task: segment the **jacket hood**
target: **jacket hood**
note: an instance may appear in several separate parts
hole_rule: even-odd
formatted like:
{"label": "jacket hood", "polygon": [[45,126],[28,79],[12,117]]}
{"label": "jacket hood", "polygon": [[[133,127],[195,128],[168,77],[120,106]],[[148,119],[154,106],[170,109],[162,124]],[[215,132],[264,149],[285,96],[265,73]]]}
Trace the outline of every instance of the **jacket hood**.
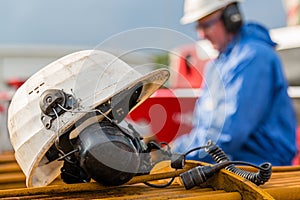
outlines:
{"label": "jacket hood", "polygon": [[276,44],[271,38],[268,29],[267,29],[262,25],[258,23],[250,22],[252,23],[247,23],[243,25],[241,32],[241,34],[246,36],[254,40],[256,40],[260,42],[263,42],[273,47],[275,47],[277,46],[277,42]]}

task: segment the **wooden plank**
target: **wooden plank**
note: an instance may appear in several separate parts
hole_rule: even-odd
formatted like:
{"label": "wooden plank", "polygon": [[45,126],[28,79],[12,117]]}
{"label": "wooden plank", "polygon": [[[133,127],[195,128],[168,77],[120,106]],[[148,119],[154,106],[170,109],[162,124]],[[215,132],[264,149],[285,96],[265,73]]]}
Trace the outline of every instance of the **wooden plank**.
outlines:
{"label": "wooden plank", "polygon": [[[119,199],[175,199],[188,200],[213,198],[211,199],[221,198],[222,200],[231,199],[242,199],[250,196],[268,199],[282,199],[287,200],[300,199],[300,166],[290,167],[274,167],[271,179],[264,185],[258,187],[250,182],[230,172],[223,170],[213,178],[209,180],[210,185],[213,185],[214,189],[209,187],[203,188],[197,186],[190,190],[186,190],[180,183],[179,174],[203,163],[197,162],[188,162],[183,170],[174,171],[173,169],[159,168],[153,175],[136,176],[125,185],[116,187],[105,187],[95,182],[78,184],[66,184],[58,177],[50,186],[34,188],[26,188],[24,175],[15,161],[13,154],[8,154],[4,155],[0,155],[0,198],[9,199],[13,198],[24,199],[32,199],[36,198],[47,199],[90,199],[94,198]],[[142,183],[148,181],[155,181],[161,184],[167,182],[172,177],[177,177],[173,185],[166,188],[154,188],[146,186]],[[256,192],[269,195],[265,196],[254,196]]]}
{"label": "wooden plank", "polygon": [[0,174],[14,172],[21,172],[21,168],[19,166],[16,162],[10,162],[6,163],[0,163]]}
{"label": "wooden plank", "polygon": [[0,174],[0,184],[12,183],[17,182],[25,182],[25,175],[21,172],[12,172],[10,173]]}
{"label": "wooden plank", "polygon": [[13,152],[4,152],[6,153],[1,153],[0,156],[0,163],[15,162],[16,162],[15,157]]}

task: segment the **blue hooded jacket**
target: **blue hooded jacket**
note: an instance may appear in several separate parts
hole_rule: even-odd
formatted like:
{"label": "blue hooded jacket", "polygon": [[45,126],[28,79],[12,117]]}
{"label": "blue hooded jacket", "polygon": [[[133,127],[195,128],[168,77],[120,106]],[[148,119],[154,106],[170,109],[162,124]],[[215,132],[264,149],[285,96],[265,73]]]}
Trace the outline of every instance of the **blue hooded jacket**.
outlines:
{"label": "blue hooded jacket", "polygon": [[[296,117],[291,100],[287,93],[287,89],[288,85],[284,75],[281,62],[274,48],[276,45],[271,39],[267,29],[260,25],[255,23],[248,23],[243,25],[240,31],[234,39],[220,55],[211,63],[206,68],[205,76],[203,86],[203,94],[197,101],[194,112],[194,127],[191,132],[178,138],[174,141],[173,146],[175,152],[183,153],[193,148],[206,144],[208,140],[212,140],[219,145],[231,160],[238,160],[247,161],[256,164],[260,164],[264,162],[270,162],[274,165],[290,165],[293,158],[296,152],[295,134],[296,130]],[[193,159],[205,161],[209,161],[207,154],[202,150],[188,156],[187,159]]]}

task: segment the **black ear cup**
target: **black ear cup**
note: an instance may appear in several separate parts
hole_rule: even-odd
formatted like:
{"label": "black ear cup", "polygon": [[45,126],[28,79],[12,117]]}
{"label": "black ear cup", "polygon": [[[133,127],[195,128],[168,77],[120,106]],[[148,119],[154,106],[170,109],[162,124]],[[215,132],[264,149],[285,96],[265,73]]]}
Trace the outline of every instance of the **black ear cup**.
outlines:
{"label": "black ear cup", "polygon": [[102,122],[101,124],[94,124],[90,126],[85,129],[80,133],[79,138],[77,142],[79,153],[78,159],[80,164],[80,167],[86,171],[89,176],[96,181],[105,185],[119,185],[123,184],[128,181],[137,173],[140,166],[140,159],[137,151],[130,139],[125,136],[116,126],[112,126],[110,123],[106,123]]}
{"label": "black ear cup", "polygon": [[233,3],[235,4],[231,4],[226,7],[223,12],[222,15],[221,20],[222,18],[225,27],[227,31],[227,32],[232,33],[236,33],[240,28],[242,24],[242,16],[239,10],[237,3]]}

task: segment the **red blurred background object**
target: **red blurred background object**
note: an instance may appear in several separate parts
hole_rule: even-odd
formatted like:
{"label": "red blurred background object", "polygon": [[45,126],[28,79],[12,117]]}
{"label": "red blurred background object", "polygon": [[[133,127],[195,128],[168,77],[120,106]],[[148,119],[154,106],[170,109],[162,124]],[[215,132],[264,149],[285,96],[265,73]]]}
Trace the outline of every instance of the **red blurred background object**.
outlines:
{"label": "red blurred background object", "polygon": [[6,84],[11,87],[15,89],[17,89],[26,81],[25,79],[17,78],[9,78],[11,79],[7,80]]}
{"label": "red blurred background object", "polygon": [[154,136],[160,142],[169,142],[181,135],[187,133],[191,130],[192,126],[192,122],[194,106],[199,94],[200,90],[190,89],[191,90],[181,89],[160,89],[149,98],[142,104],[130,113],[127,119],[133,120],[136,124],[143,123],[148,125],[150,133],[143,133],[143,135]]}

